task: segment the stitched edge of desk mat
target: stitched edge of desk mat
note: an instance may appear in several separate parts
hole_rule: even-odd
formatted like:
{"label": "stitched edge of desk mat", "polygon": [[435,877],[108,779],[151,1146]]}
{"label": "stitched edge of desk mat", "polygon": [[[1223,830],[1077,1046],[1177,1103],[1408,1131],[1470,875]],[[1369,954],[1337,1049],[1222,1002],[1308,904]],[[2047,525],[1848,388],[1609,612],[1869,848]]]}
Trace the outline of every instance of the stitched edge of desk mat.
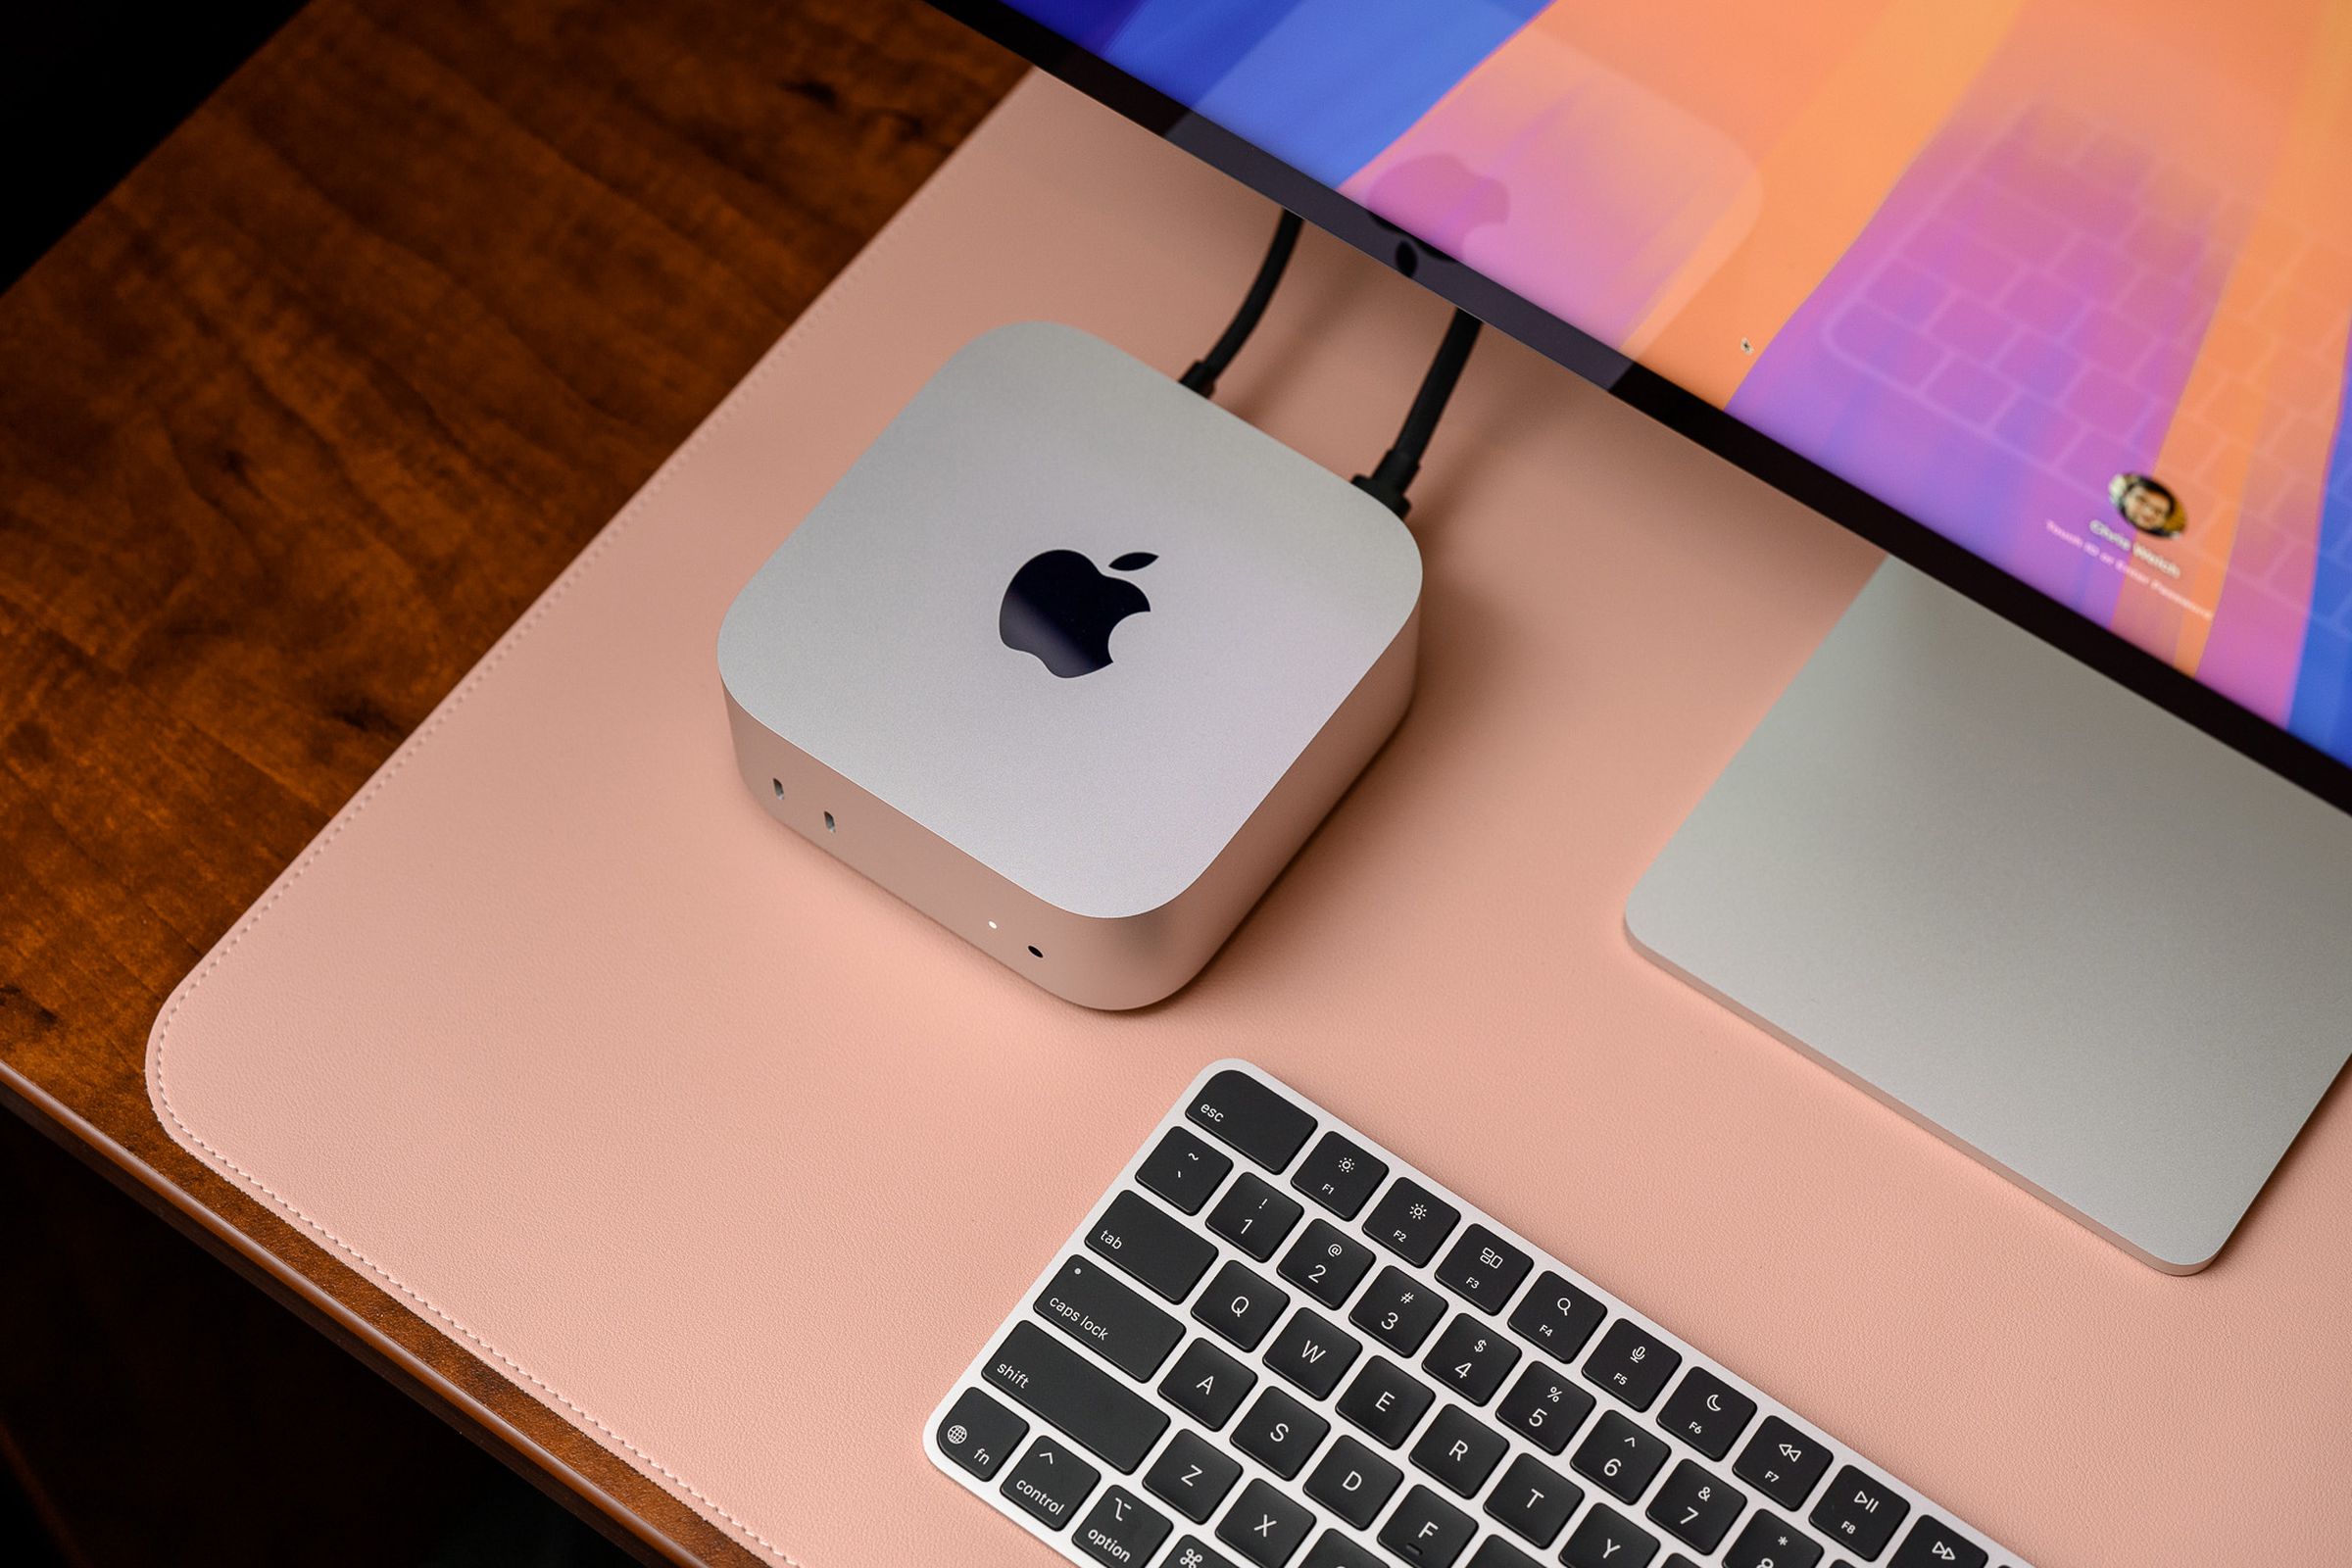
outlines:
{"label": "stitched edge of desk mat", "polygon": [[481,659],[170,995],[151,1032],[145,1066],[151,1103],[176,1143],[438,1326],[447,1336],[484,1359],[744,1544],[792,1568],[806,1565],[714,1497],[456,1317],[218,1149],[180,1115],[168,1085],[172,1024],[201,989],[412,760],[423,753],[441,729],[628,531],[712,434],[723,428],[795,352],[806,332],[837,308],[908,218],[921,210],[969,168],[963,152],[1035,76],[1034,72],[1009,93],[822,291],[572,562]]}

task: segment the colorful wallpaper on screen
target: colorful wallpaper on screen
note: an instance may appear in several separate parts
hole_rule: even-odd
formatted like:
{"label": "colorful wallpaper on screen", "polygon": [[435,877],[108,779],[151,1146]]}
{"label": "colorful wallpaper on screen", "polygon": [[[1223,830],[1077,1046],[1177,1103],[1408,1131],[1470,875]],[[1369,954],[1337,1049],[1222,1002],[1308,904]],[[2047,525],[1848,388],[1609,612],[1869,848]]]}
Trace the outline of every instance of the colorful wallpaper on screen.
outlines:
{"label": "colorful wallpaper on screen", "polygon": [[2352,760],[2352,5],[2329,0],[1821,0],[1793,9],[1738,0],[1655,0],[1637,6],[1523,0],[1019,0],[1036,19],[1859,485],[2279,725]]}

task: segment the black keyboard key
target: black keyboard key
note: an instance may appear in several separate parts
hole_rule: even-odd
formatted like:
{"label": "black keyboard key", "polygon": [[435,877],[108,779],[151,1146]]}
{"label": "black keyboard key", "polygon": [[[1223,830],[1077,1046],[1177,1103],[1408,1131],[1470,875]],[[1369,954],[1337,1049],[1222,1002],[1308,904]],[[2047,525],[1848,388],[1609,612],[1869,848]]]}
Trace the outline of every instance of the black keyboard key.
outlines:
{"label": "black keyboard key", "polygon": [[1379,1544],[1416,1568],[1449,1568],[1468,1546],[1477,1530],[1475,1520],[1425,1487],[1415,1486],[1398,1505],[1379,1534]]}
{"label": "black keyboard key", "polygon": [[1300,1564],[1300,1568],[1388,1568],[1373,1553],[1335,1531],[1327,1530],[1316,1542]]}
{"label": "black keyboard key", "polygon": [[1183,1128],[1170,1128],[1137,1171],[1137,1181],[1184,1213],[1196,1216],[1232,1168],[1232,1159]]}
{"label": "black keyboard key", "polygon": [[1033,1303],[1037,1313],[1085,1348],[1101,1355],[1139,1382],[1151,1379],[1184,1336],[1181,1323],[1112,1277],[1108,1269],[1087,1259],[1071,1257]]}
{"label": "black keyboard key", "polygon": [[1343,1434],[1326,1452],[1304,1484],[1307,1494],[1358,1529],[1368,1528],[1399,1484],[1402,1473],[1353,1438]]}
{"label": "black keyboard key", "polygon": [[1047,1436],[1040,1436],[1001,1485],[1001,1494],[1053,1530],[1058,1530],[1069,1523],[1100,1480],[1100,1472]]}
{"label": "black keyboard key", "polygon": [[1922,1514],[1891,1559],[1888,1568],[1985,1568],[1988,1554],[1959,1532],[1931,1515]]}
{"label": "black keyboard key", "polygon": [[1315,1525],[1314,1515],[1302,1505],[1286,1496],[1263,1480],[1252,1480],[1217,1528],[1217,1537],[1256,1568],[1283,1568]]}
{"label": "black keyboard key", "polygon": [[1810,1515],[1810,1522],[1838,1549],[1851,1552],[1866,1563],[1878,1559],[1911,1507],[1905,1498],[1853,1465],[1841,1467]]}
{"label": "black keyboard key", "polygon": [[1583,1366],[1583,1377],[1639,1410],[1647,1409],[1681,1362],[1681,1354],[1630,1319],[1621,1318],[1609,1328]]}
{"label": "black keyboard key", "polygon": [[1421,1364],[1440,1381],[1474,1403],[1485,1404],[1494,1395],[1522,1354],[1516,1345],[1500,1333],[1467,1314],[1457,1314]]}
{"label": "black keyboard key", "polygon": [[1241,1477],[1242,1465],[1198,1434],[1187,1431],[1176,1434],[1143,1477],[1144,1487],[1196,1524],[1205,1522]]}
{"label": "black keyboard key", "polygon": [[1583,1499],[1583,1490],[1570,1480],[1531,1456],[1522,1454],[1514,1460],[1484,1504],[1486,1513],[1540,1548],[1549,1547]]}
{"label": "black keyboard key", "polygon": [[1260,1165],[1278,1172],[1287,1167],[1316,1126],[1311,1113],[1244,1072],[1230,1068],[1215,1075],[1187,1106],[1187,1117]]}
{"label": "black keyboard key", "polygon": [[1647,1508],[1648,1518],[1702,1553],[1714,1551],[1745,1506],[1746,1496],[1691,1460],[1683,1460],[1668,1477]]}
{"label": "black keyboard key", "polygon": [[1350,1322],[1398,1354],[1414,1354],[1446,1310],[1444,1298],[1413,1277],[1395,1267],[1384,1267],[1350,1313]]}
{"label": "black keyboard key", "polygon": [[1269,1470],[1286,1480],[1296,1477],[1331,1428],[1326,1420],[1284,1391],[1269,1386],[1236,1426],[1231,1440],[1236,1447],[1264,1464]]}
{"label": "black keyboard key", "polygon": [[1481,1224],[1472,1224],[1463,1233],[1435,1271],[1441,1283],[1459,1294],[1473,1305],[1491,1314],[1499,1311],[1533,1266],[1530,1256]]}
{"label": "black keyboard key", "polygon": [[1263,1354],[1263,1359],[1270,1368],[1316,1398],[1328,1397],[1361,1351],[1360,1344],[1313,1311],[1303,1308],[1295,1313]]}
{"label": "black keyboard key", "polygon": [[1472,1555],[1464,1568],[1542,1568],[1536,1561],[1499,1537],[1489,1536]]}
{"label": "black keyboard key", "polygon": [[1440,1412],[1413,1446],[1410,1456],[1414,1466],[1461,1496],[1473,1497],[1507,1450],[1506,1439],[1457,1406],[1448,1406]]}
{"label": "black keyboard key", "polygon": [[1326,1132],[1291,1179],[1293,1187],[1345,1219],[1352,1219],[1388,1174],[1388,1165],[1338,1132]]}
{"label": "black keyboard key", "polygon": [[1569,1538],[1559,1560],[1568,1568],[1642,1568],[1657,1554],[1658,1541],[1606,1504],[1595,1504]]}
{"label": "black keyboard key", "polygon": [[957,1399],[938,1427],[936,1440],[941,1451],[977,1478],[985,1481],[993,1477],[1028,1431],[1028,1423],[996,1400],[977,1390],[966,1390]]}
{"label": "black keyboard key", "polygon": [[1172,1526],[1167,1518],[1123,1489],[1113,1486],[1098,1500],[1073,1537],[1083,1551],[1107,1568],[1131,1568],[1148,1561],[1167,1537]]}
{"label": "black keyboard key", "polygon": [[1339,1413],[1373,1437],[1375,1441],[1391,1450],[1398,1448],[1436,1397],[1431,1388],[1381,1356],[1371,1356],[1337,1403]]}
{"label": "black keyboard key", "polygon": [[1711,1459],[1722,1460],[1756,1412],[1756,1403],[1703,1367],[1692,1367],[1657,1416],[1660,1426]]}
{"label": "black keyboard key", "polygon": [[1815,1568],[1823,1554],[1823,1547],[1790,1525],[1771,1513],[1760,1509],[1750,1517],[1722,1559],[1725,1568]]}
{"label": "black keyboard key", "polygon": [[1121,1472],[1130,1475],[1168,1426],[1168,1416],[1031,1322],[1017,1323],[987,1366],[987,1381]]}
{"label": "black keyboard key", "polygon": [[1192,1316],[1245,1350],[1256,1348],[1289,1303],[1283,1292],[1238,1262],[1227,1262],[1192,1308]]}
{"label": "black keyboard key", "polygon": [[1827,1443],[1776,1416],[1766,1417],[1735,1465],[1735,1475],[1753,1485],[1775,1503],[1791,1510],[1801,1506],[1830,1465],[1831,1453]]}
{"label": "black keyboard key", "polygon": [[1086,1246],[1170,1301],[1183,1300],[1216,1257],[1215,1245],[1134,1193],[1122,1191],[1088,1233]]}
{"label": "black keyboard key", "polygon": [[1664,1440],[1642,1428],[1616,1410],[1606,1411],[1579,1446],[1571,1462],[1576,1470],[1627,1503],[1637,1499],[1669,1456],[1670,1446]]}
{"label": "black keyboard key", "polygon": [[1257,1381],[1257,1373],[1205,1340],[1195,1339],[1159,1386],[1158,1393],[1176,1406],[1214,1431],[1222,1428]]}
{"label": "black keyboard key", "polygon": [[1285,1256],[1279,1268],[1280,1275],[1325,1306],[1336,1309],[1345,1302],[1376,1258],[1371,1249],[1322,1219],[1316,1219],[1308,1227]]}
{"label": "black keyboard key", "polygon": [[1550,1454],[1559,1454],[1596,1402],[1593,1395],[1569,1381],[1562,1373],[1544,1363],[1531,1363],[1497,1408],[1497,1420]]}
{"label": "black keyboard key", "polygon": [[1270,1258],[1303,1213],[1300,1204],[1251,1173],[1246,1173],[1229,1188],[1208,1218],[1208,1228],[1259,1262]]}
{"label": "black keyboard key", "polygon": [[1188,1535],[1180,1540],[1164,1561],[1163,1568],[1236,1568],[1232,1561],[1195,1537]]}
{"label": "black keyboard key", "polygon": [[1557,1273],[1546,1270],[1508,1319],[1510,1328],[1545,1353],[1564,1363],[1573,1361],[1606,1314],[1603,1303]]}
{"label": "black keyboard key", "polygon": [[1426,1264],[1460,1219],[1459,1210],[1410,1178],[1397,1178],[1364,1223],[1366,1234],[1417,1266]]}

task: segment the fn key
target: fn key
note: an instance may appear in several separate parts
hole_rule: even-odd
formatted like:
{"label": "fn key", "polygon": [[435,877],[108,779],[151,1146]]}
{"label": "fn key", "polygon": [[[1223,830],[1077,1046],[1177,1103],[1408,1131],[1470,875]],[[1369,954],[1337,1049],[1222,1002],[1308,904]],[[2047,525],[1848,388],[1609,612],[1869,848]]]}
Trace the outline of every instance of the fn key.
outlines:
{"label": "fn key", "polygon": [[982,1481],[992,1478],[1028,1430],[1028,1423],[979,1390],[969,1389],[960,1396],[937,1428],[936,1439],[941,1452]]}

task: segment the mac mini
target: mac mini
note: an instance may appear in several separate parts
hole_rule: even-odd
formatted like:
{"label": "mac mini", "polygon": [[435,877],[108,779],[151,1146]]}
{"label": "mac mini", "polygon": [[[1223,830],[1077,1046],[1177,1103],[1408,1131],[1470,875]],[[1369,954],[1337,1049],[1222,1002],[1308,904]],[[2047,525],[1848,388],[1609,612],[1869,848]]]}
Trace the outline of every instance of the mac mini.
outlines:
{"label": "mac mini", "polygon": [[1167,998],[1200,970],[1388,737],[1408,706],[1414,677],[1422,565],[1401,520],[1369,495],[1141,362],[1071,326],[1030,322],[992,331],[963,348],[930,379],[742,589],[725,615],[716,650],[740,770],[756,801],[786,826],[1049,992],[1093,1008],[1132,1008]]}

